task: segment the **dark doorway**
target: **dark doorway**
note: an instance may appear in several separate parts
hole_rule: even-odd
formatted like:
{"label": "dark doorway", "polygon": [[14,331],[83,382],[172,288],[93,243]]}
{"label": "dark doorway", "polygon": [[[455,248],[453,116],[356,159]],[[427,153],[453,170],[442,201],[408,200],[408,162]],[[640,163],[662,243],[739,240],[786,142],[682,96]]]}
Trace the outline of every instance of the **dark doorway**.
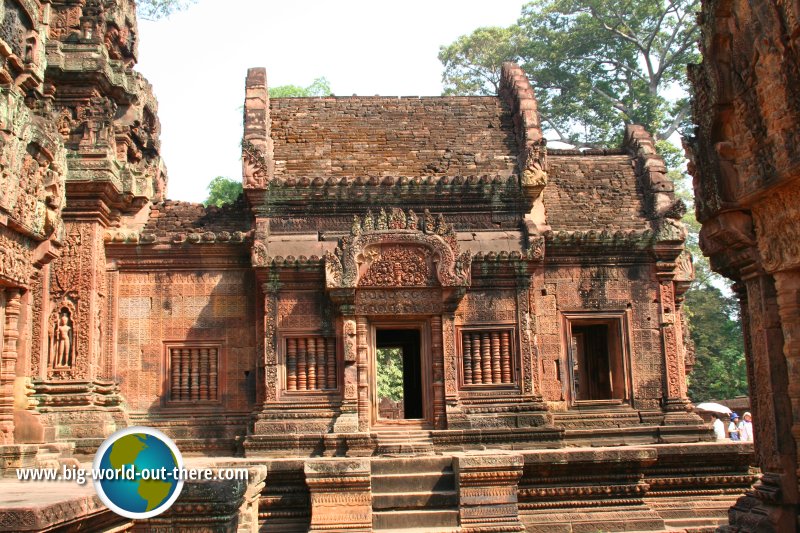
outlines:
{"label": "dark doorway", "polygon": [[376,329],[376,361],[378,396],[378,417],[385,419],[423,419],[421,360],[420,354],[421,339],[419,329]]}
{"label": "dark doorway", "polygon": [[579,401],[596,400],[621,400],[625,397],[624,374],[618,322],[610,319],[610,321],[572,322],[571,327],[572,378],[574,399]]}

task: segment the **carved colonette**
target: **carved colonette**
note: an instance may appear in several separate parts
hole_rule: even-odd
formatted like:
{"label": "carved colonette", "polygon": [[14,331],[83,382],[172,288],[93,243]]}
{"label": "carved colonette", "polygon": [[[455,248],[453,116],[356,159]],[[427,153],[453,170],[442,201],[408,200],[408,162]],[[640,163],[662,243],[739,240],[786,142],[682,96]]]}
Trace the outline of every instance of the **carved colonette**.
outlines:
{"label": "carved colonette", "polygon": [[800,368],[798,343],[798,287],[800,283],[800,260],[797,201],[800,197],[800,138],[797,127],[800,120],[798,52],[795,39],[800,29],[796,4],[770,1],[752,3],[735,1],[704,2],[701,17],[703,64],[690,66],[690,77],[696,93],[693,105],[694,135],[685,141],[695,188],[697,217],[702,225],[700,244],[715,270],[736,282],[735,290],[740,302],[758,457],[764,476],[731,510],[729,531],[794,531],[798,529],[798,460],[800,433]]}

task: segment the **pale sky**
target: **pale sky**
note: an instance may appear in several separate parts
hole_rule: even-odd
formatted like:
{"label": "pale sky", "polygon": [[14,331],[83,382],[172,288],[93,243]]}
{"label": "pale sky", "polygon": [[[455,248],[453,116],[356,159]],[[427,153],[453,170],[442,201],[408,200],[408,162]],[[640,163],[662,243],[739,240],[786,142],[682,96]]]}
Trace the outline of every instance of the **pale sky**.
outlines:
{"label": "pale sky", "polygon": [[269,85],[308,85],[316,78],[325,75],[336,95],[441,95],[441,64],[436,57],[440,47],[481,26],[508,26],[518,19],[524,0],[473,1],[469,0],[408,0],[393,2],[374,0],[281,0],[201,0],[189,9],[158,22],[140,20],[139,71],[149,79],[159,103],[159,115],[162,127],[162,154],[169,172],[168,196],[175,200],[204,201],[208,182],[217,175],[241,180],[240,147],[244,83],[247,67],[266,66]]}

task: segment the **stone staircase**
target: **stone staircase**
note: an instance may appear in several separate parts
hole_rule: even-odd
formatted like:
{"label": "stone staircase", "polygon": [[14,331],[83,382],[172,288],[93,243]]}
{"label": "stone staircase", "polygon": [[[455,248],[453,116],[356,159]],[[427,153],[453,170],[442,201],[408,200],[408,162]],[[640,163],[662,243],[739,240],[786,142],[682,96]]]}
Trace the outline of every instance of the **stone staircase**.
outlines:
{"label": "stone staircase", "polygon": [[429,431],[421,430],[412,430],[405,428],[390,428],[380,430],[375,432],[376,444],[376,449],[375,451],[377,455],[421,455],[434,453],[434,446]]}
{"label": "stone staircase", "polygon": [[371,477],[373,501],[373,530],[385,533],[396,531],[435,533],[450,533],[458,531],[458,495],[456,489],[451,457],[434,456],[414,457],[376,458],[371,461]]}

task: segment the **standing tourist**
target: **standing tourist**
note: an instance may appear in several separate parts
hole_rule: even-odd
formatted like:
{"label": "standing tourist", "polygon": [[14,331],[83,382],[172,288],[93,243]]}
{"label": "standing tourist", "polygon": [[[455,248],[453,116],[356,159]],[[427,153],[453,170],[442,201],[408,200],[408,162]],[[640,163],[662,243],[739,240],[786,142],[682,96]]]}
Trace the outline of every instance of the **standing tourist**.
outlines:
{"label": "standing tourist", "polygon": [[740,425],[740,432],[742,441],[747,441],[751,442],[754,440],[752,420],[752,416],[750,412],[745,412],[743,416],[743,420]]}
{"label": "standing tourist", "polygon": [[739,418],[737,413],[732,412],[730,416],[731,421],[728,427],[728,434],[730,439],[736,441],[741,440],[739,425]]}
{"label": "standing tourist", "polygon": [[715,419],[713,425],[716,440],[719,441],[726,440],[726,434],[724,424],[722,420],[722,415],[714,413]]}

